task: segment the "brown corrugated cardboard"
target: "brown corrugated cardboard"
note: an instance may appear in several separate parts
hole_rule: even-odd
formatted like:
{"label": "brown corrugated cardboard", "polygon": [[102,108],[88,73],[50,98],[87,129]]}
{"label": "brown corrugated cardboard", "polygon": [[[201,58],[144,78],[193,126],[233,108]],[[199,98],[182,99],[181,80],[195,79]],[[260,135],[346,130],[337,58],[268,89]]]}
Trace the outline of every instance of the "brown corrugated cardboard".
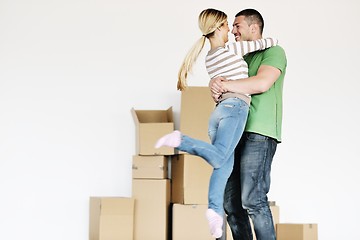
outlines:
{"label": "brown corrugated cardboard", "polygon": [[316,224],[305,224],[285,223],[280,223],[276,225],[277,231],[277,240],[318,240],[318,225]]}
{"label": "brown corrugated cardboard", "polygon": [[215,102],[212,100],[210,90],[208,87],[188,87],[186,90],[182,91],[181,96],[180,124],[180,130],[181,132],[194,138],[208,142],[210,142],[208,134],[208,124],[211,112],[212,112],[215,106]]}
{"label": "brown corrugated cardboard", "polygon": [[172,203],[191,204],[208,204],[208,190],[210,177],[213,170],[211,166],[203,159],[200,157],[188,154],[180,154],[172,157],[171,163],[172,193]]}
{"label": "brown corrugated cardboard", "polygon": [[136,155],[170,155],[174,154],[174,148],[167,147],[163,147],[156,149],[154,146],[157,140],[164,135],[170,133],[174,130],[174,126],[173,117],[172,106],[168,110],[135,110],[133,107],[131,110],[135,123],[136,127]]}
{"label": "brown corrugated cardboard", "polygon": [[270,205],[270,209],[272,214],[275,230],[276,228],[276,223],[277,225],[280,221],[280,207],[276,205]]}
{"label": "brown corrugated cardboard", "polygon": [[230,227],[228,223],[226,221],[226,240],[233,240],[233,239]]}
{"label": "brown corrugated cardboard", "polygon": [[135,209],[134,240],[166,240],[168,236],[168,222],[170,199],[170,180],[166,179],[133,179],[133,198],[136,200]]}
{"label": "brown corrugated cardboard", "polygon": [[90,197],[90,210],[89,233],[89,240],[133,240],[134,214],[134,198],[112,197]]}
{"label": "brown corrugated cardboard", "polygon": [[148,156],[134,155],[133,158],[132,171],[132,175],[134,179],[164,179],[168,178],[168,160],[169,156]]}
{"label": "brown corrugated cardboard", "polygon": [[[277,206],[275,201],[268,201],[269,205],[272,215],[275,229],[276,231],[276,224],[280,223],[279,222],[280,214],[279,206]],[[230,228],[228,224],[227,225],[227,235],[226,239],[229,240],[233,240]],[[252,221],[250,218],[250,223],[252,228],[253,236],[253,240],[256,240],[256,236],[254,230]]]}
{"label": "brown corrugated cardboard", "polygon": [[207,209],[207,205],[191,205],[173,204],[173,221],[172,228],[173,226],[172,233],[172,240],[187,240],[191,239],[196,240],[215,240],[211,236],[207,220],[205,214]]}

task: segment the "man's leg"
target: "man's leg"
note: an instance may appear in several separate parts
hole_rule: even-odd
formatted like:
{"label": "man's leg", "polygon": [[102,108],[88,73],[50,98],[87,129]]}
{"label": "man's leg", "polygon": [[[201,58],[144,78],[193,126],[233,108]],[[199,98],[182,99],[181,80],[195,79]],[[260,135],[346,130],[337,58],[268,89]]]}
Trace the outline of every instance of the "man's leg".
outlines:
{"label": "man's leg", "polygon": [[270,188],[270,175],[272,160],[276,150],[277,143],[274,139],[254,133],[248,133],[244,134],[246,138],[243,143],[241,150],[241,162],[240,166],[241,184],[241,198],[243,207],[246,209],[253,222],[257,240],[274,240],[276,239],[272,216],[268,203],[267,194]]}
{"label": "man's leg", "polygon": [[243,143],[243,136],[235,151],[234,167],[230,177],[229,178],[226,186],[224,198],[224,208],[227,215],[227,221],[231,229],[233,240],[253,240],[253,237],[249,218],[246,210],[242,208],[241,197],[240,172],[240,154]]}

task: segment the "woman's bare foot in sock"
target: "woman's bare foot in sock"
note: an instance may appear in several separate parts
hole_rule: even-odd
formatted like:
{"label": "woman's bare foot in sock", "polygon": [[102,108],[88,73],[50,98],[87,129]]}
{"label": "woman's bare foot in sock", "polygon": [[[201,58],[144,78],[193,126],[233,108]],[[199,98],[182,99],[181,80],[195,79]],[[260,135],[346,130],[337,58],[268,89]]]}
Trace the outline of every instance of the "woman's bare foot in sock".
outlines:
{"label": "woman's bare foot in sock", "polygon": [[181,132],[176,130],[173,132],[162,137],[156,142],[155,147],[155,148],[159,148],[163,146],[166,146],[175,148],[179,146],[181,142]]}

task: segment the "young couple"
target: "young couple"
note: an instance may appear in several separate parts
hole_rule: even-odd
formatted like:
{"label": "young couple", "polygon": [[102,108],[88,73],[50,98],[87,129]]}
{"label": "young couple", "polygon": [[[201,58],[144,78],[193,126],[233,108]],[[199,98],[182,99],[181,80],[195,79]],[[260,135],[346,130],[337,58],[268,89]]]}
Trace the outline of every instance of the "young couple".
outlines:
{"label": "young couple", "polygon": [[198,56],[202,50],[206,40],[210,41],[210,48],[205,60],[206,68],[211,79],[209,85],[214,100],[217,104],[210,117],[208,133],[212,144],[186,136],[178,131],[165,135],[156,142],[155,147],[168,146],[202,157],[214,168],[210,179],[208,200],[209,204],[206,214],[209,224],[211,235],[215,238],[220,238],[223,234],[224,210],[231,229],[234,240],[248,240],[253,239],[249,216],[253,222],[255,232],[257,240],[269,240],[276,239],[272,216],[268,204],[267,194],[270,187],[270,173],[272,160],[276,150],[277,144],[281,142],[282,104],[282,91],[287,62],[284,50],[277,44],[277,40],[270,38],[262,38],[264,22],[260,13],[253,9],[245,9],[237,14],[233,23],[232,33],[235,37],[236,42],[228,43],[228,36],[229,28],[226,13],[215,9],[205,9],[200,13],[198,22],[202,35],[186,56],[179,72],[178,81],[178,90],[186,90],[186,78]]}

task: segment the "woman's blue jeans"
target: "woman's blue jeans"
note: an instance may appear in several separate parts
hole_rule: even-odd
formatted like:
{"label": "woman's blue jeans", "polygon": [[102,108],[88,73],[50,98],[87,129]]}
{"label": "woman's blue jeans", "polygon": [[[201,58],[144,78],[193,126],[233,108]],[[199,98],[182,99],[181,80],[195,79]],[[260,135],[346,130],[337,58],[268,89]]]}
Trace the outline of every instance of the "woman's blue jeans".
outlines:
{"label": "woman's blue jeans", "polygon": [[249,215],[253,223],[257,240],[275,240],[276,238],[272,215],[268,203],[267,194],[270,188],[270,174],[272,161],[277,147],[277,142],[272,138],[255,133],[245,132],[242,137],[235,151],[235,160],[233,170],[226,186],[224,199],[225,199],[224,207],[227,215],[227,220],[230,226],[234,240],[252,240],[253,238],[249,219]]}
{"label": "woman's blue jeans", "polygon": [[210,116],[208,133],[212,144],[184,135],[182,135],[181,143],[177,149],[203,158],[214,168],[210,179],[208,199],[209,203],[209,207],[222,216],[224,215],[224,209],[223,205],[224,201],[224,192],[227,181],[232,171],[234,162],[234,151],[243,133],[247,118],[249,109],[249,105],[244,101],[238,98],[228,98],[218,104]]}

